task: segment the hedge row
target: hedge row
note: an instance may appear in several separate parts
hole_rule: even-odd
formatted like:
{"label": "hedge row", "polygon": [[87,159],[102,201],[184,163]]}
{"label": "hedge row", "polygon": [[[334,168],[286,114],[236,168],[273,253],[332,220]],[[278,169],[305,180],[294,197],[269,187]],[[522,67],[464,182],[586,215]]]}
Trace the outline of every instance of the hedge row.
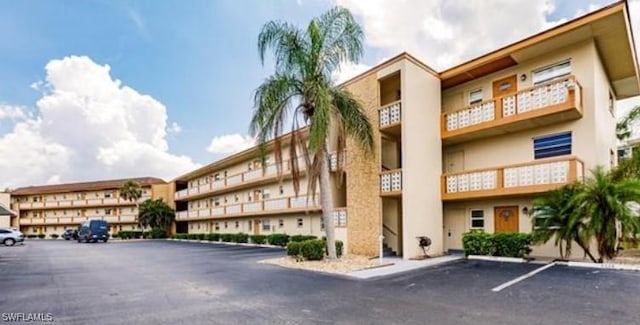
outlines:
{"label": "hedge row", "polygon": [[44,234],[29,234],[25,236],[28,238],[32,239],[36,238],[43,239],[47,236]]}
{"label": "hedge row", "polygon": [[[309,239],[311,240],[299,241],[291,241],[287,246],[287,255],[296,257],[297,260],[322,260],[326,256],[327,250],[327,244],[325,240],[319,239]],[[335,242],[336,247],[336,251],[337,257],[341,257],[343,252],[343,242],[337,239]]]}
{"label": "hedge row", "polygon": [[[174,239],[203,240],[242,243],[246,243],[250,242],[256,244],[267,244],[285,247],[290,241],[290,236],[285,234],[257,235],[250,235],[242,233],[235,233],[221,234],[217,233],[203,234],[192,234],[180,233],[173,236]],[[314,235],[310,237],[316,238]],[[297,236],[292,236],[291,238],[296,237]]]}
{"label": "hedge row", "polygon": [[515,257],[522,258],[531,253],[532,235],[523,233],[506,233],[490,234],[482,232],[470,232],[463,234],[463,247],[466,255],[487,255],[492,256]]}

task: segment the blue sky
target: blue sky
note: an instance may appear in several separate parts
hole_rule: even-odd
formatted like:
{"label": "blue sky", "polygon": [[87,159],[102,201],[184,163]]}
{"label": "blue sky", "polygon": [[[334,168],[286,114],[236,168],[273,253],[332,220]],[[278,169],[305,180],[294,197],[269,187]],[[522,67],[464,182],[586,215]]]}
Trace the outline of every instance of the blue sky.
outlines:
{"label": "blue sky", "polygon": [[[47,152],[43,158],[65,162],[56,168],[32,163],[27,166],[2,166],[7,176],[0,170],[0,178],[10,179],[9,174],[23,174],[22,169],[31,168],[27,176],[0,183],[0,187],[43,182],[73,181],[85,178],[126,177],[157,171],[168,179],[187,169],[218,159],[226,153],[206,151],[213,137],[235,134],[245,136],[250,118],[252,92],[271,71],[271,67],[262,68],[257,55],[256,40],[261,25],[270,20],[281,19],[301,25],[337,3],[350,9],[363,25],[366,38],[366,54],[360,65],[346,67],[340,77],[346,78],[406,49],[438,70],[536,32],[601,6],[611,1],[525,1],[499,5],[507,14],[502,20],[489,17],[482,12],[497,9],[488,1],[366,1],[346,0],[324,1],[173,0],[153,1],[72,1],[0,0],[0,104],[18,109],[36,120],[42,115],[41,122],[26,123],[24,117],[0,119],[0,151],[19,151],[25,144],[9,141],[19,125],[42,130],[26,146]],[[78,61],[50,71],[44,69],[52,60],[60,60],[70,56],[85,56],[97,66],[110,66],[110,77],[142,95],[135,100],[143,101],[146,94],[165,107],[152,110],[165,118],[167,131],[162,140],[151,145],[162,153],[152,153],[166,166],[179,157],[181,169],[120,166],[115,160],[96,158],[107,167],[92,168],[93,160],[78,156],[100,156],[103,152],[83,152],[82,146],[72,146],[61,136],[52,137],[46,123],[67,123],[73,137],[96,131],[79,128],[82,122],[75,121],[72,115],[63,120],[50,118],[55,108],[49,108],[46,115],[38,103],[51,94],[47,87],[61,87],[63,77],[73,75],[68,69],[77,69]],[[485,28],[485,42],[459,43],[455,49],[446,40],[475,30],[479,23]],[[462,21],[451,19],[456,12],[472,13],[471,19]],[[107,153],[117,146],[107,143],[111,135],[99,135]],[[496,30],[505,30],[505,26],[513,26],[503,35],[494,35]],[[89,124],[109,130],[111,124]],[[434,24],[421,32],[418,27],[425,24]],[[50,142],[58,144],[57,149],[47,149]],[[71,172],[65,169],[82,169],[88,172]],[[32,153],[24,153],[24,157],[39,157]],[[57,80],[57,84],[47,80],[48,76]],[[180,127],[171,129],[173,122]]]}

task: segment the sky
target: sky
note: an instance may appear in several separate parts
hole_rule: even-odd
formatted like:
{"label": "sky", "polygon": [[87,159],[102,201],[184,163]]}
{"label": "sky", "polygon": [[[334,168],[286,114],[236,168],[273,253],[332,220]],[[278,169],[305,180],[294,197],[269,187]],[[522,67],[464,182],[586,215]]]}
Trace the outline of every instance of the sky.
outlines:
{"label": "sky", "polygon": [[[358,64],[346,64],[334,75],[336,82],[343,81],[403,51],[407,51],[439,71],[594,10],[612,2],[603,0],[485,0],[323,0],[272,0],[268,1],[230,0],[168,0],[156,1],[92,0],[78,1],[0,0],[0,162],[0,188],[90,180],[147,176],[157,176],[167,180],[250,146],[254,140],[247,134],[252,110],[252,93],[273,70],[272,64],[261,65],[255,44],[261,25],[271,20],[284,20],[302,26],[336,4],[350,9],[363,28],[365,36],[365,55]],[[636,39],[640,39],[640,0],[631,0],[630,7]],[[621,113],[640,102],[639,98],[618,102]]]}

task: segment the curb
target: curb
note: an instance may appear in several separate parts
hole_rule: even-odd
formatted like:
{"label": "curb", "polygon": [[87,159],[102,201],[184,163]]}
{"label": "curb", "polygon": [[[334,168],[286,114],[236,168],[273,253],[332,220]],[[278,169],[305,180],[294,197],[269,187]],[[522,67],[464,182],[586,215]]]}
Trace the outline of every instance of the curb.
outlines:
{"label": "curb", "polygon": [[530,262],[529,260],[522,258],[507,257],[495,256],[472,255],[470,255],[466,257],[468,260],[472,260],[491,261],[496,262],[517,263],[526,263]]}
{"label": "curb", "polygon": [[557,262],[558,265],[565,265],[570,267],[587,268],[600,269],[619,270],[636,271],[640,271],[640,265],[617,264],[615,263],[600,263],[580,262],[576,262],[571,261],[567,262]]}
{"label": "curb", "polygon": [[262,244],[240,243],[227,242],[217,241],[197,240],[179,239],[175,239],[169,238],[165,240],[193,243],[214,244],[219,244],[233,246],[257,247],[266,248],[271,248],[286,249],[285,247],[273,245]]}

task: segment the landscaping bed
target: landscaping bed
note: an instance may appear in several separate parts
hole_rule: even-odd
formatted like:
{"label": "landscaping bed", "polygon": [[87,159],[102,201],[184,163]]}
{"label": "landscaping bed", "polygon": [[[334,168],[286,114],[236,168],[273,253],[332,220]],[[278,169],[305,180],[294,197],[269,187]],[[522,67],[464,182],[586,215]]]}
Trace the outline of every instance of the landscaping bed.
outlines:
{"label": "landscaping bed", "polygon": [[288,256],[279,258],[274,258],[260,261],[259,263],[275,265],[289,268],[298,269],[336,274],[345,274],[357,271],[381,266],[378,259],[370,259],[369,257],[357,255],[345,255],[338,259],[333,261],[328,259],[308,261],[310,260],[301,261],[297,261],[295,257]]}

